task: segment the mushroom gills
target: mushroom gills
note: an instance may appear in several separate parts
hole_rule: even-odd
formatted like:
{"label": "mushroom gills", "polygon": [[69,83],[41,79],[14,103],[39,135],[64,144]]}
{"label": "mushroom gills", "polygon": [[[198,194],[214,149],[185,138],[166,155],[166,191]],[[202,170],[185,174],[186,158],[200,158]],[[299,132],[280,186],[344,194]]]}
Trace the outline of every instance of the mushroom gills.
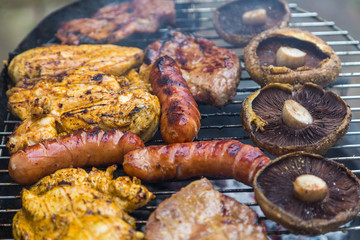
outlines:
{"label": "mushroom gills", "polygon": [[266,10],[264,9],[257,9],[249,11],[248,11],[243,14],[242,16],[242,20],[244,24],[253,25],[261,25],[265,23],[267,17]]}
{"label": "mushroom gills", "polygon": [[289,99],[285,101],[282,111],[282,119],[285,124],[289,127],[296,129],[304,128],[305,127],[313,123],[313,119],[311,115],[307,109],[297,102],[291,99]]}
{"label": "mushroom gills", "polygon": [[306,61],[306,53],[296,48],[286,47],[282,46],[277,50],[276,55],[276,65],[280,66],[284,66],[289,68],[296,69],[305,65]]}
{"label": "mushroom gills", "polygon": [[297,177],[294,182],[294,194],[299,200],[310,203],[316,202],[320,201],[324,199],[327,193],[328,189],[326,182],[322,179],[321,178],[314,175],[308,174],[304,174]]}

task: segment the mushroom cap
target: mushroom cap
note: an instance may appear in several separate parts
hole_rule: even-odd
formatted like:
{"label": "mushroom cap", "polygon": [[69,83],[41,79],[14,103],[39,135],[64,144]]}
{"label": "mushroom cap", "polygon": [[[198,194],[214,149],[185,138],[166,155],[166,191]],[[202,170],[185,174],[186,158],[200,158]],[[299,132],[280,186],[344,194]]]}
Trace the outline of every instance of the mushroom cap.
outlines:
{"label": "mushroom cap", "polygon": [[[347,103],[336,94],[330,91],[326,91],[316,84],[310,83],[294,85],[275,83],[263,87],[247,97],[242,104],[241,115],[243,128],[247,133],[254,144],[275,156],[279,156],[290,152],[299,151],[303,151],[320,154],[324,154],[337,141],[345,135],[349,127],[351,119],[351,110]],[[282,118],[282,111],[285,101],[289,99],[294,100],[308,110],[313,119],[312,123],[306,126],[299,128],[293,128],[286,125]]]}
{"label": "mushroom cap", "polygon": [[[260,85],[264,86],[271,83],[285,83],[294,84],[308,82],[312,82],[321,86],[327,86],[337,78],[341,70],[341,61],[334,51],[326,42],[307,31],[293,28],[284,28],[280,29],[273,29],[263,32],[252,39],[244,49],[244,57],[245,67],[252,79]],[[284,66],[276,66],[275,62],[277,50],[283,46],[299,49],[307,54],[305,66],[300,67],[296,69],[292,69]]]}
{"label": "mushroom cap", "polygon": [[[245,46],[253,37],[262,32],[269,29],[280,28],[287,27],[291,17],[290,10],[287,3],[283,0],[237,0],[235,1],[227,2],[219,7],[214,11],[213,18],[214,26],[217,32],[225,41],[238,46]],[[256,9],[265,9],[267,13],[267,16],[264,24],[260,25],[248,25],[243,23],[242,16],[244,13]]]}
{"label": "mushroom cap", "polygon": [[[274,160],[257,173],[254,180],[254,186],[255,198],[265,215],[270,219],[275,221],[294,233],[301,234],[315,235],[322,234],[333,230],[349,221],[355,217],[360,209],[360,182],[358,178],[342,164],[326,159],[319,155],[303,152],[296,152],[284,155]],[[321,178],[326,182],[328,189],[326,196],[323,200],[312,203],[303,202],[294,196],[293,191],[293,183],[297,177],[303,174],[311,174]]]}

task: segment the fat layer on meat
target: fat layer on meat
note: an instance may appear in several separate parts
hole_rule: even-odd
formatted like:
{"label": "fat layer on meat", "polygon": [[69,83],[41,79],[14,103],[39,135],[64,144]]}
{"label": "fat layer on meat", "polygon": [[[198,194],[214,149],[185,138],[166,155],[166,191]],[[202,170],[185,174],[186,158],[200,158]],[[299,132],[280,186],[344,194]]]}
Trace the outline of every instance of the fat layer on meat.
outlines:
{"label": "fat layer on meat", "polygon": [[148,46],[145,51],[144,62],[140,68],[140,72],[147,80],[152,65],[159,57],[167,55],[174,59],[181,70],[183,76],[187,83],[192,94],[196,101],[206,103],[215,106],[220,106],[224,105],[235,96],[237,87],[240,81],[241,67],[240,61],[233,50],[218,47],[212,42],[206,39],[188,35],[178,32],[170,31],[166,38],[158,40]]}
{"label": "fat layer on meat", "polygon": [[147,85],[135,70],[130,71],[128,75],[119,77],[95,71],[83,71],[82,69],[69,71],[61,75],[44,77],[35,79],[27,79],[18,82],[17,86],[7,90],[8,102],[8,107],[13,114],[23,120],[10,137],[7,145],[11,153],[47,139],[56,138],[62,135],[72,133],[80,129],[90,129],[99,127],[105,131],[114,128],[135,133],[144,141],[150,140],[159,125],[160,105],[157,97],[149,93]]}
{"label": "fat layer on meat", "polygon": [[161,24],[174,24],[176,15],[175,10],[175,5],[174,1],[168,0],[133,0],[133,1],[120,4],[114,4],[108,5],[100,9],[90,18],[81,18],[62,23],[56,35],[62,44],[70,44],[77,45],[83,43],[114,43],[135,33],[155,33]]}
{"label": "fat layer on meat", "polygon": [[150,215],[146,225],[146,239],[155,239],[160,240],[164,239],[181,240],[190,240],[195,239],[199,240],[230,239],[234,240],[243,239],[251,239],[255,240],[262,239],[267,239],[263,225],[258,223],[257,214],[247,206],[232,199],[213,189],[212,184],[204,178],[193,182],[159,204],[158,208]]}

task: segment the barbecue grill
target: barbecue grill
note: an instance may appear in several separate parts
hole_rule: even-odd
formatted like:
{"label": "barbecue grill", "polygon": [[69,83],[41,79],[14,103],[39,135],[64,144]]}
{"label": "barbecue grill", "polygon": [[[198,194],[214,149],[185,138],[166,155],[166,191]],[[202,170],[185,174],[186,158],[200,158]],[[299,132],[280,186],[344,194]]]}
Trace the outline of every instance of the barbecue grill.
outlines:
{"label": "barbecue grill", "polygon": [[[353,39],[347,31],[337,27],[333,21],[328,21],[322,18],[315,12],[310,12],[300,8],[297,4],[289,3],[292,19],[289,27],[305,29],[322,38],[336,51],[342,62],[342,71],[336,81],[326,89],[337,93],[351,106],[353,116],[348,133],[326,153],[325,157],[344,163],[355,174],[360,175],[360,132],[359,128],[360,116],[360,96],[358,92],[360,85],[360,74],[358,66],[360,65],[360,48],[359,41]],[[206,105],[199,106],[202,117],[202,126],[196,140],[235,139],[245,143],[252,144],[241,125],[240,112],[242,101],[259,87],[243,69],[241,80],[236,96],[228,105],[217,108]],[[21,207],[20,193],[22,186],[15,183],[10,177],[7,169],[10,156],[5,146],[8,137],[20,121],[9,113],[5,108],[6,98],[2,88],[1,101],[1,106],[0,141],[0,238],[12,238],[11,224],[14,215]],[[176,0],[176,6],[177,20],[174,28],[179,31],[188,32],[214,41],[217,46],[233,49],[238,55],[243,61],[243,48],[235,47],[223,41],[213,28],[212,17],[213,10],[225,2],[225,0]],[[14,54],[41,45],[57,43],[54,34],[60,23],[76,17],[88,17],[100,7],[115,0],[105,0],[97,1],[89,0],[75,2],[53,13],[43,20],[19,45]],[[291,235],[288,231],[265,217],[253,197],[253,189],[232,179],[210,179],[216,189],[248,205],[256,211],[267,227],[269,239],[293,239],[298,237]],[[136,218],[138,230],[143,230],[150,213],[155,210],[160,202],[191,182],[191,180],[152,184],[145,184],[157,197],[146,206],[131,214]],[[170,28],[163,27],[156,34],[138,34],[118,43],[119,45],[132,46],[144,48],[167,32]],[[326,234],[334,239],[360,239],[360,216],[351,222],[341,227],[335,232]],[[159,131],[147,145],[164,144]],[[125,173],[120,169],[117,174],[122,175]],[[272,160],[275,157],[268,155]]]}

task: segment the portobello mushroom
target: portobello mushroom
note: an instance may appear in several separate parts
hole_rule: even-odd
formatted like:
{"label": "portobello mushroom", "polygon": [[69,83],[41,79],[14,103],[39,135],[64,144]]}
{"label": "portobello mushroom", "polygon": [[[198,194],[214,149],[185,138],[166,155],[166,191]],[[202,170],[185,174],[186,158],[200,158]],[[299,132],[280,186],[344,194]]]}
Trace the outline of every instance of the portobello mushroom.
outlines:
{"label": "portobello mushroom", "polygon": [[323,154],[336,142],[345,135],[349,127],[351,118],[351,110],[347,103],[336,94],[330,91],[326,91],[316,84],[310,83],[294,85],[275,83],[268,85],[248,96],[242,104],[241,115],[243,127],[253,142],[259,147],[266,150],[273,155],[278,156],[291,152],[298,151],[305,151],[319,154]]}
{"label": "portobello mushroom", "polygon": [[226,41],[232,44],[240,46],[244,46],[256,35],[268,29],[287,27],[291,17],[290,10],[287,3],[283,0],[238,0],[223,4],[214,11],[213,18],[213,22],[216,30],[221,37]]}
{"label": "portobello mushroom", "polygon": [[327,86],[335,80],[341,71],[341,61],[334,51],[326,42],[307,31],[293,28],[285,28],[281,29],[274,29],[266,31],[254,37],[244,49],[244,57],[245,67],[252,79],[261,86],[264,86],[271,83],[285,83],[294,84],[307,82],[311,82],[323,86]]}
{"label": "portobello mushroom", "polygon": [[297,234],[317,235],[332,231],[354,218],[360,209],[360,182],[358,178],[342,164],[326,159],[319,155],[302,152],[295,152],[281,156],[260,170],[255,177],[254,184],[255,197],[263,212],[269,219],[273,220],[282,225],[290,231]]}

